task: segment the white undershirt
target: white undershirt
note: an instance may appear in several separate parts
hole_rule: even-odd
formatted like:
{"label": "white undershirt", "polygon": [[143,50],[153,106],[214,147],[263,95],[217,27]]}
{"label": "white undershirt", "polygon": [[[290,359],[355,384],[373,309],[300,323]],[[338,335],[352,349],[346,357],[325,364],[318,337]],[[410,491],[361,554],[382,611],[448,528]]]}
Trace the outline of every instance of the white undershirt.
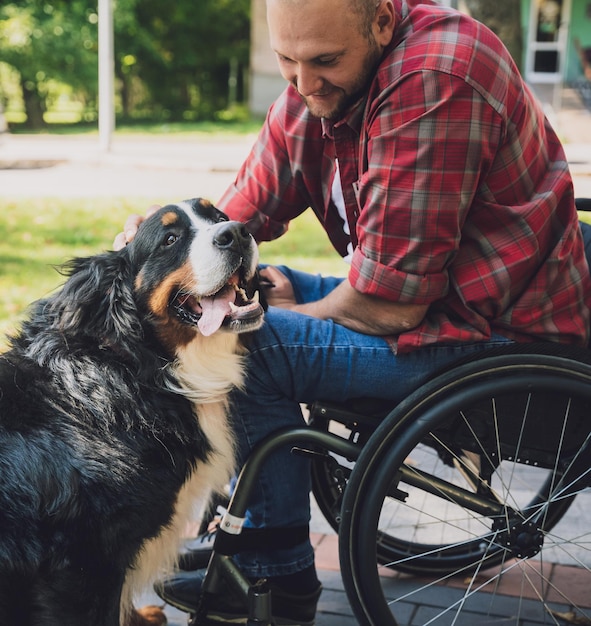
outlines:
{"label": "white undershirt", "polygon": [[[343,229],[346,235],[350,238],[350,230],[346,213],[345,205],[341,182],[338,160],[335,157],[335,172],[331,192],[331,197],[338,210],[339,215],[343,221]],[[349,241],[347,248],[347,254],[344,258],[345,262],[350,264],[352,259],[353,251],[352,243]]]}

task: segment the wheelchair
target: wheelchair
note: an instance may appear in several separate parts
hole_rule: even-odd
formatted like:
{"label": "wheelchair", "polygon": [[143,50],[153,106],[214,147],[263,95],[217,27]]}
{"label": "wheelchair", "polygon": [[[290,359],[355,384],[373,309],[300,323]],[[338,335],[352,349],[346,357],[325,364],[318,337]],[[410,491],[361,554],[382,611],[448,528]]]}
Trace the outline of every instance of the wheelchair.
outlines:
{"label": "wheelchair", "polygon": [[[468,357],[423,385],[394,408],[372,398],[341,404],[317,402],[309,407],[309,427],[279,430],[256,447],[243,468],[218,534],[204,584],[200,610],[190,618],[190,625],[199,625],[209,595],[229,584],[249,599],[249,625],[272,626],[270,593],[263,580],[250,585],[232,560],[255,479],[269,454],[286,445],[311,456],[313,493],[322,513],[338,533],[341,572],[346,593],[357,621],[364,626],[475,624],[470,611],[487,606],[491,623],[534,624],[591,624],[591,350],[547,343],[510,344]],[[409,605],[429,605],[429,596],[441,585],[451,585],[459,591],[453,605],[419,618],[407,615]]]}
{"label": "wheelchair", "polygon": [[[313,490],[321,510],[338,531],[341,571],[348,598],[359,624],[378,626],[401,625],[396,612],[404,614],[410,602],[429,604],[428,595],[440,584],[456,584],[461,591],[455,605],[419,624],[470,624],[470,610],[486,603],[491,618],[513,618],[511,624],[563,624],[561,617],[572,615],[572,623],[591,623],[591,520],[587,519],[591,496],[591,352],[546,345],[519,345],[491,351],[458,366],[428,382],[382,419],[369,412],[354,414],[337,406],[318,403],[312,409],[312,428],[325,432],[336,431],[362,447],[353,466],[346,456],[314,461]],[[573,578],[560,578],[557,566],[576,573],[578,590],[571,588]],[[506,578],[511,579],[512,613],[506,614]],[[576,522],[559,524],[571,508]],[[574,511],[578,495],[582,505]]]}

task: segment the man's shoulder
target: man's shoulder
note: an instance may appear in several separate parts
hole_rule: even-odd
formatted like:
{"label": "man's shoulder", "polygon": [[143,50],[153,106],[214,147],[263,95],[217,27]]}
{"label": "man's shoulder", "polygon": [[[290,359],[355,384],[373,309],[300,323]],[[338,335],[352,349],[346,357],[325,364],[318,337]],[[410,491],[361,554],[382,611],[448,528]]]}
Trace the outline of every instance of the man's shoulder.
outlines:
{"label": "man's shoulder", "polygon": [[483,24],[458,11],[430,4],[409,2],[409,11],[399,24],[392,42],[382,60],[379,70],[383,80],[393,81],[409,73],[420,71],[431,71],[448,73],[469,80],[478,78],[482,64],[505,66],[511,63],[509,54],[502,42]]}
{"label": "man's shoulder", "polygon": [[382,58],[370,91],[370,97],[379,101],[393,93],[411,77],[428,82],[432,91],[433,81],[442,80],[455,82],[455,88],[466,94],[466,87],[476,97],[482,98],[500,112],[504,110],[506,101],[513,101],[523,90],[523,81],[515,64],[505,46],[495,34],[483,24],[460,12],[445,7],[414,3],[399,24],[392,42]]}

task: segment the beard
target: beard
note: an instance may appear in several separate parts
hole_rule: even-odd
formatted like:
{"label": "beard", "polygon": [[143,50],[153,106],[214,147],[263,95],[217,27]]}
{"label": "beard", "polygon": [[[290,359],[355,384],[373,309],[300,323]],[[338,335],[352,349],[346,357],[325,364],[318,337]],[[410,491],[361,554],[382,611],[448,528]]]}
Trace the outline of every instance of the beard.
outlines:
{"label": "beard", "polygon": [[[345,89],[328,84],[328,91],[326,95],[320,97],[333,96],[329,101],[320,104],[315,101],[315,96],[307,97],[299,94],[312,116],[333,121],[339,119],[366,94],[368,88],[373,78],[381,57],[381,51],[373,39],[358,75],[352,83]],[[294,84],[296,91],[298,84]]]}

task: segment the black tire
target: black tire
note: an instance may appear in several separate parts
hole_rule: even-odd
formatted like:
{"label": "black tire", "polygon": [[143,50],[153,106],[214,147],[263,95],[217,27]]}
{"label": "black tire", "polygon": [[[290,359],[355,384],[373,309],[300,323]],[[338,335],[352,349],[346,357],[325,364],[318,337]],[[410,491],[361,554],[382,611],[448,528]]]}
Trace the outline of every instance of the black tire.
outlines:
{"label": "black tire", "polygon": [[[339,535],[341,567],[348,596],[359,623],[380,626],[396,625],[396,598],[403,594],[407,603],[413,599],[397,590],[395,579],[379,575],[386,568],[432,578],[427,587],[455,574],[473,581],[486,568],[524,565],[526,587],[530,562],[543,559],[554,540],[551,530],[561,519],[579,493],[590,494],[591,424],[591,365],[551,354],[510,354],[481,359],[458,367],[430,382],[407,399],[384,420],[364,448],[350,476],[344,497]],[[591,586],[591,522],[585,531],[561,545],[562,553],[573,547],[585,554],[574,559]],[[487,585],[480,579],[457,605],[448,609],[444,617],[432,619],[434,624],[450,623],[450,614],[468,611],[479,587]],[[591,610],[573,603],[575,610],[591,619]],[[542,617],[548,620],[548,610],[542,597],[539,604]],[[500,609],[489,598],[491,614],[498,617]],[[526,489],[521,488],[517,479],[526,471]],[[568,605],[569,590],[558,590]],[[490,581],[498,580],[499,572],[493,572]],[[461,489],[456,494],[449,491],[452,485]]]}

